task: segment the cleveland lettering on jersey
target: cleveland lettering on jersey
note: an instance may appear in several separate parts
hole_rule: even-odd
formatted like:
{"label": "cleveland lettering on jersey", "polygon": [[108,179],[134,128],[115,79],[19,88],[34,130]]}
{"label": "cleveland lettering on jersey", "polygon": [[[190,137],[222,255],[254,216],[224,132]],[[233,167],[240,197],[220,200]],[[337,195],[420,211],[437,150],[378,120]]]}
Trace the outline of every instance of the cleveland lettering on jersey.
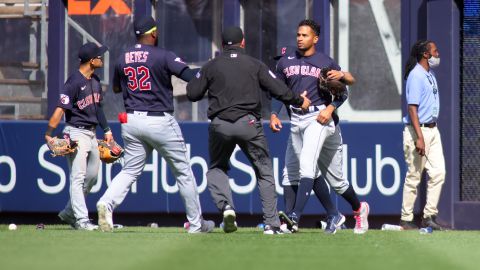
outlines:
{"label": "cleveland lettering on jersey", "polygon": [[298,65],[292,65],[283,69],[283,72],[287,78],[288,78],[293,75],[311,76],[317,78],[319,78],[321,70],[321,68],[313,67],[314,66]]}
{"label": "cleveland lettering on jersey", "polygon": [[92,95],[88,95],[88,96],[82,99],[77,101],[77,103],[76,103],[79,109],[82,110],[88,106],[92,104],[93,104],[93,99],[95,100],[95,103],[99,103],[101,98],[99,93],[94,93],[94,99],[93,97],[92,99]]}

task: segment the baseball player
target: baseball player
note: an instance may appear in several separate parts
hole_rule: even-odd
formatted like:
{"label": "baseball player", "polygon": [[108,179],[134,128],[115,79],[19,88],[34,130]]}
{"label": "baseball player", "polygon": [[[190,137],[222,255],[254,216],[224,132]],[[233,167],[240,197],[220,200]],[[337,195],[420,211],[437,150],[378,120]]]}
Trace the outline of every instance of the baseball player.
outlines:
{"label": "baseball player", "polygon": [[99,227],[90,222],[85,201],[85,197],[96,182],[100,161],[95,130],[97,125],[100,125],[104,132],[106,142],[114,140],[102,108],[102,92],[99,78],[94,73],[95,69],[103,67],[102,55],[108,50],[104,45],[100,47],[93,43],[86,43],[80,49],[78,54],[80,61],[79,69],[70,75],[60,93],[60,97],[57,107],[50,119],[45,136],[47,143],[52,141],[52,134],[65,113],[66,125],[63,131],[64,138],[76,142],[78,146],[76,151],[66,156],[70,173],[70,199],[64,209],[59,214],[60,219],[74,228],[80,230],[94,230]]}
{"label": "baseball player", "polygon": [[137,39],[137,44],[127,49],[118,59],[115,69],[113,83],[113,90],[116,94],[122,91],[127,118],[122,125],[122,137],[125,145],[124,164],[122,171],[115,177],[107,190],[97,203],[99,225],[102,231],[112,231],[113,226],[112,213],[114,209],[122,203],[131,186],[142,173],[147,156],[155,149],[165,158],[175,177],[182,198],[185,205],[187,218],[190,224],[189,233],[208,232],[212,231],[215,225],[212,221],[203,220],[195,178],[189,164],[190,160],[182,134],[178,124],[173,116],[173,89],[170,76],[174,75],[186,81],[190,80],[194,74],[184,62],[172,52],[157,47],[157,30],[155,20],[151,17],[139,17],[134,20],[134,29]]}
{"label": "baseball player", "polygon": [[[348,84],[352,84],[355,80],[350,73],[341,71],[340,67],[329,57],[315,50],[315,45],[319,40],[320,27],[312,20],[304,20],[299,23],[297,31],[297,49],[296,54],[280,58],[276,69],[277,77],[284,81],[294,92],[300,93],[307,89],[307,97],[313,102],[307,113],[293,106],[289,107],[291,115],[291,133],[288,144],[286,162],[286,174],[284,185],[287,193],[296,194],[294,208],[288,219],[293,231],[298,231],[298,222],[315,183],[320,185],[317,191],[322,204],[326,208],[329,218],[331,230],[326,232],[333,233],[345,221],[345,217],[337,211],[329,199],[329,190],[327,185],[323,185],[322,175],[327,180],[329,185],[351,205],[356,221],[354,233],[361,234],[368,230],[368,219],[369,207],[366,202],[359,202],[355,192],[343,174],[342,165],[342,140],[340,128],[333,116],[334,110],[340,106],[347,98],[346,91],[343,96],[337,96],[332,100],[332,96],[326,96],[318,89],[318,80],[322,68],[332,68],[328,75],[329,80],[341,80]],[[280,120],[273,115],[271,119],[274,129],[281,129]],[[298,185],[298,191],[293,190],[294,185]]]}
{"label": "baseball player", "polygon": [[[282,185],[284,188],[284,196],[285,212],[279,211],[279,217],[283,224],[287,224],[293,222],[287,217],[292,214],[296,199],[298,188],[298,183],[300,178],[299,173],[299,158],[292,145],[291,136],[288,137],[287,148],[285,154],[285,165],[282,176]],[[327,217],[325,229],[325,233],[330,234],[335,234],[338,227],[340,227],[345,220],[341,214],[339,215],[338,210],[331,200],[331,197],[324,194],[328,187],[323,176],[320,176],[318,181],[314,181],[313,190],[315,194],[327,212]],[[279,113],[284,106],[283,103],[273,98],[272,103],[272,108],[270,122],[270,128],[274,133],[279,132],[282,127],[278,117]],[[273,57],[277,61],[283,57],[294,57],[296,53],[296,47],[290,46],[280,48],[277,56]],[[291,117],[291,113],[287,104],[285,106],[289,117]],[[283,231],[287,233],[292,231],[282,226]],[[341,217],[339,219],[335,217]]]}

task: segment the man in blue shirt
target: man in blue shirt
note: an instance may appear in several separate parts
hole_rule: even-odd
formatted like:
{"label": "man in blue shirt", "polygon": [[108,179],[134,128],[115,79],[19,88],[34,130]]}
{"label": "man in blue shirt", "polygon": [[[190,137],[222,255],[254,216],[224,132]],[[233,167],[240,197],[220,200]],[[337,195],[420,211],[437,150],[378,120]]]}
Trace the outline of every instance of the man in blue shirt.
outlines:
{"label": "man in blue shirt", "polygon": [[423,212],[422,227],[431,227],[437,231],[443,228],[435,221],[438,211],[437,207],[445,177],[445,165],[441,139],[437,124],[440,107],[438,85],[434,74],[431,69],[436,67],[440,64],[439,52],[434,42],[426,40],[419,40],[413,45],[405,70],[407,107],[408,113],[403,119],[405,126],[403,137],[405,159],[408,167],[404,183],[401,219],[400,225],[405,229],[416,229],[417,227],[413,221],[413,211],[417,193],[417,186],[421,182],[423,169],[426,169],[429,178],[427,186],[427,193],[426,204]]}

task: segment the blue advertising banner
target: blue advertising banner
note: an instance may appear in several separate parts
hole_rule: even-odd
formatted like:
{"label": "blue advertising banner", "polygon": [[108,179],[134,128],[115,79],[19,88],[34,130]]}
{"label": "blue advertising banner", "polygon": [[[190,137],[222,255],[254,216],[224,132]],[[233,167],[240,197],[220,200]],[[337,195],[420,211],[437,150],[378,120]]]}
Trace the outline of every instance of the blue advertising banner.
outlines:
{"label": "blue advertising banner", "polygon": [[[52,157],[44,141],[43,135],[47,125],[46,121],[0,121],[0,211],[33,212],[56,212],[62,209],[68,200],[69,184],[67,163],[64,157]],[[399,123],[381,123],[363,124],[341,123],[344,144],[343,153],[344,171],[360,198],[371,203],[371,214],[399,214],[401,207],[401,197],[405,166],[402,147],[402,133],[403,125]],[[125,201],[116,211],[127,212],[185,212],[175,181],[164,159],[155,150],[148,159],[143,174],[133,186]],[[205,175],[208,169],[208,123],[180,123],[186,141],[201,200],[203,213],[217,213],[209,194]],[[234,195],[237,211],[241,213],[262,213],[254,172],[244,154],[237,148],[231,158],[230,184]],[[277,134],[272,133],[265,124],[265,129],[274,166],[274,175],[276,179],[276,190],[279,195],[279,209],[283,208],[281,180],[286,144],[289,133],[289,126],[286,122],[282,131]],[[98,180],[87,199],[88,209],[95,210],[95,204],[121,168],[120,164],[102,164],[98,174]],[[307,206],[305,214],[323,214],[324,210],[313,195]],[[352,210],[340,196],[332,195],[338,203],[340,211],[349,214]],[[116,140],[122,143],[120,136],[120,123],[111,123]],[[57,131],[62,131],[60,126]]]}

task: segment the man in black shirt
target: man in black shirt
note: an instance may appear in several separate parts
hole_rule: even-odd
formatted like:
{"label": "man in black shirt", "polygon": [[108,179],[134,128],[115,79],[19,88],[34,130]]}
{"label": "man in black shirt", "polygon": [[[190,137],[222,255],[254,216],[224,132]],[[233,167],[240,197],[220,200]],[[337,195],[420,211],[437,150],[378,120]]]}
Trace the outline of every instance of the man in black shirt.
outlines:
{"label": "man in black shirt", "polygon": [[305,109],[310,105],[310,100],[305,97],[305,93],[301,96],[295,94],[276,78],[266,65],[244,53],[245,40],[241,29],[237,27],[230,27],[223,32],[222,37],[224,48],[223,54],[207,63],[187,85],[187,95],[190,100],[195,101],[202,99],[208,89],[209,101],[208,117],[211,121],[209,129],[209,145],[210,165],[207,177],[209,190],[218,209],[223,212],[224,231],[228,233],[236,231],[235,213],[231,190],[229,184],[227,172],[229,168],[228,163],[231,155],[238,144],[253,166],[258,182],[265,224],[264,234],[275,234],[282,233],[279,229],[280,224],[277,209],[277,204],[272,165],[261,121],[261,91],[267,91],[274,97],[286,103]]}

